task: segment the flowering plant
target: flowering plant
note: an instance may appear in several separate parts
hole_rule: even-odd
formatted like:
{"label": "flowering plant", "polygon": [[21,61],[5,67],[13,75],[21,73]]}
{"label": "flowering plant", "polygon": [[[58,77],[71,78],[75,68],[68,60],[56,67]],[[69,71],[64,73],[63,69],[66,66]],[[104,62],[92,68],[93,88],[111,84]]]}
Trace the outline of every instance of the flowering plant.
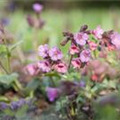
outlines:
{"label": "flowering plant", "polygon": [[[70,120],[77,119],[86,119],[90,120],[94,118],[98,114],[96,106],[103,105],[109,105],[114,104],[120,99],[118,94],[119,90],[119,70],[118,66],[119,66],[120,35],[116,32],[112,30],[108,31],[104,31],[100,26],[93,30],[89,30],[87,25],[85,25],[80,28],[79,32],[75,33],[67,32],[63,32],[64,38],[60,45],[65,46],[70,41],[70,46],[68,51],[68,55],[65,57],[60,49],[56,47],[49,48],[47,44],[38,46],[38,53],[40,61],[30,64],[25,67],[25,71],[31,76],[39,78],[43,84],[41,87],[46,91],[48,99],[51,103],[56,101],[56,108],[58,113],[60,113],[60,117],[70,119]],[[112,100],[113,96],[118,97],[114,100]],[[47,78],[48,82],[47,84],[44,84]],[[116,111],[117,107],[112,107]]]}

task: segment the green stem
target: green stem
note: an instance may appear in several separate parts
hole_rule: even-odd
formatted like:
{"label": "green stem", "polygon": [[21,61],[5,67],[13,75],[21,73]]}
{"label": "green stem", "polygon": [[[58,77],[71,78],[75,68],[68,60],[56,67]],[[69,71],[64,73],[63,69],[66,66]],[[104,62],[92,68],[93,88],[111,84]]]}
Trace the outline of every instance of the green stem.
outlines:
{"label": "green stem", "polygon": [[68,69],[69,70],[71,66],[71,62],[73,58],[73,56],[72,54],[69,62]]}
{"label": "green stem", "polygon": [[4,70],[6,74],[10,74],[9,73],[4,66],[0,60],[0,65],[3,70]]}
{"label": "green stem", "polygon": [[52,85],[54,88],[56,86],[54,81],[52,77],[50,77]]}
{"label": "green stem", "polygon": [[4,42],[6,47],[7,55],[7,64],[8,68],[7,66],[9,73],[11,73],[10,58],[10,54],[9,47],[8,47],[6,38],[5,31],[4,33]]}

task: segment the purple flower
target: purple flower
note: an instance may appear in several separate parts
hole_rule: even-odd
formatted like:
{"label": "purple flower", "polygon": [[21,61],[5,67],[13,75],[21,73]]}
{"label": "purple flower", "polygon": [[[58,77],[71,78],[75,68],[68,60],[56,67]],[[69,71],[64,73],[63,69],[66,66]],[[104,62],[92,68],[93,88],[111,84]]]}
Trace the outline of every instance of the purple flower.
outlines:
{"label": "purple flower", "polygon": [[57,97],[58,99],[59,93],[59,92],[58,88],[47,87],[46,90],[48,99],[52,102],[54,102]]}
{"label": "purple flower", "polygon": [[18,106],[21,107],[28,102],[24,99],[19,99],[21,100],[17,101]]}
{"label": "purple flower", "polygon": [[43,45],[40,45],[38,48],[38,52],[39,56],[43,57],[44,58],[48,57],[48,54],[49,48],[47,44]]}
{"label": "purple flower", "polygon": [[61,51],[56,47],[54,47],[49,50],[49,56],[52,58],[50,59],[54,61],[61,60],[63,56],[63,55]]}
{"label": "purple flower", "polygon": [[42,11],[43,7],[41,4],[37,3],[36,3],[34,4],[33,5],[33,9],[36,13],[40,13]]}
{"label": "purple flower", "polygon": [[77,32],[74,36],[74,40],[75,38],[76,43],[82,46],[86,44],[86,42],[89,38],[89,37],[86,33],[80,32],[78,34]]}
{"label": "purple flower", "polygon": [[115,32],[110,36],[111,40],[111,43],[118,49],[120,49],[120,34],[119,34],[116,32]]}
{"label": "purple flower", "polygon": [[17,110],[19,108],[18,103],[19,102],[14,101],[12,103],[11,101],[10,108],[13,110]]}
{"label": "purple flower", "polygon": [[88,62],[89,61],[91,57],[91,53],[89,49],[85,49],[87,50],[83,50],[80,54],[80,58],[81,62]]}
{"label": "purple flower", "polygon": [[50,72],[51,68],[49,67],[51,67],[49,62],[45,60],[43,61],[38,62],[38,66],[41,71],[44,72]]}
{"label": "purple flower", "polygon": [[83,80],[81,80],[79,84],[80,87],[85,87],[86,85],[85,81]]}
{"label": "purple flower", "polygon": [[10,21],[8,18],[2,18],[0,21],[3,25],[9,25]]}
{"label": "purple flower", "polygon": [[103,32],[104,34],[103,28],[102,30],[100,26],[99,26],[94,30],[93,29],[92,33],[96,39],[101,39],[102,37]]}
{"label": "purple flower", "polygon": [[9,105],[4,102],[1,102],[0,105],[1,109],[4,109],[2,110],[9,108]]}

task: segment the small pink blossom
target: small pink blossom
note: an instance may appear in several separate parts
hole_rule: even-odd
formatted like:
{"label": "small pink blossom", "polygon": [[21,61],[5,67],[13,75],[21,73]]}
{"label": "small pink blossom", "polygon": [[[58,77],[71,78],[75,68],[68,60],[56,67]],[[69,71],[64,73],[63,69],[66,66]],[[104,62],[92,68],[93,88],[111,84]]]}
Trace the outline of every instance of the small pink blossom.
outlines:
{"label": "small pink blossom", "polygon": [[56,64],[53,66],[54,70],[60,73],[66,73],[67,71],[67,65],[65,63],[59,62],[61,63]]}
{"label": "small pink blossom", "polygon": [[56,98],[60,97],[59,96],[59,92],[58,88],[47,87],[46,89],[47,95],[48,99],[49,97],[50,102],[54,102]]}
{"label": "small pink blossom", "polygon": [[111,51],[115,50],[115,46],[114,45],[110,45],[106,47],[109,49],[107,50]]}
{"label": "small pink blossom", "polygon": [[75,38],[76,43],[82,46],[86,44],[86,40],[87,41],[89,37],[86,33],[80,32],[78,34],[77,32],[74,36],[74,40]]}
{"label": "small pink blossom", "polygon": [[97,44],[91,41],[88,42],[90,49],[91,50],[93,51],[97,49]]}
{"label": "small pink blossom", "polygon": [[110,36],[111,38],[111,43],[118,49],[120,49],[120,34],[119,34],[116,32],[115,32]]}
{"label": "small pink blossom", "polygon": [[48,54],[49,48],[47,44],[43,45],[40,45],[38,48],[38,52],[39,56],[43,57],[44,58],[48,57]]}
{"label": "small pink blossom", "polygon": [[54,47],[49,50],[49,56],[52,58],[50,59],[54,61],[61,60],[63,56],[63,55],[61,51],[56,47]]}
{"label": "small pink blossom", "polygon": [[97,27],[97,28],[92,31],[92,33],[96,39],[101,39],[104,32],[103,29],[102,30],[100,26]]}
{"label": "small pink blossom", "polygon": [[88,62],[89,61],[91,57],[91,53],[89,49],[85,49],[87,50],[83,50],[80,54],[80,58],[81,62]]}
{"label": "small pink blossom", "polygon": [[42,11],[43,7],[41,4],[37,3],[36,3],[34,4],[33,5],[33,9],[36,13],[40,13]]}
{"label": "small pink blossom", "polygon": [[71,55],[74,55],[75,53],[79,53],[79,48],[77,46],[73,45],[72,45],[69,51]]}
{"label": "small pink blossom", "polygon": [[38,66],[34,63],[27,65],[24,70],[28,72],[27,73],[31,75],[31,76],[36,75],[37,75],[38,71],[39,73]]}
{"label": "small pink blossom", "polygon": [[49,62],[45,60],[46,61],[42,61],[38,62],[38,65],[39,69],[43,72],[50,72],[51,68],[49,67],[51,67]]}
{"label": "small pink blossom", "polygon": [[80,68],[81,67],[81,63],[79,58],[76,58],[71,61],[73,62],[71,62],[74,68]]}

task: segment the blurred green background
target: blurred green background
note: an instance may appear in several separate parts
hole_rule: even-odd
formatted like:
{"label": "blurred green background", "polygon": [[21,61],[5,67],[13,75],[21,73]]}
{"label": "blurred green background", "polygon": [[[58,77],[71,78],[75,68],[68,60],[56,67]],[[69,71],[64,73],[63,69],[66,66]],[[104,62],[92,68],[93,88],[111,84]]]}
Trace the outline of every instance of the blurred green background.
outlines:
{"label": "blurred green background", "polygon": [[51,45],[49,46],[59,45],[60,42],[63,38],[62,33],[65,29],[66,30],[74,32],[78,31],[81,25],[85,24],[89,25],[90,29],[94,29],[95,27],[99,25],[106,30],[110,29],[114,29],[120,31],[120,2],[118,1],[101,1],[95,0],[93,1],[87,0],[82,1],[80,0],[37,0],[37,1],[33,0],[1,0],[0,3],[0,19],[4,18],[9,20],[9,24],[5,27],[15,35],[15,39],[18,40],[22,40],[25,42],[22,45],[23,50],[26,51],[33,50],[33,41],[35,41],[34,35],[34,31],[29,27],[26,20],[26,15],[30,14],[34,15],[34,11],[32,9],[32,4],[36,2],[38,2],[44,5],[44,9],[42,13],[42,17],[45,21],[46,23],[43,30],[39,30],[38,39],[39,37],[39,44],[42,44],[47,42]]}

